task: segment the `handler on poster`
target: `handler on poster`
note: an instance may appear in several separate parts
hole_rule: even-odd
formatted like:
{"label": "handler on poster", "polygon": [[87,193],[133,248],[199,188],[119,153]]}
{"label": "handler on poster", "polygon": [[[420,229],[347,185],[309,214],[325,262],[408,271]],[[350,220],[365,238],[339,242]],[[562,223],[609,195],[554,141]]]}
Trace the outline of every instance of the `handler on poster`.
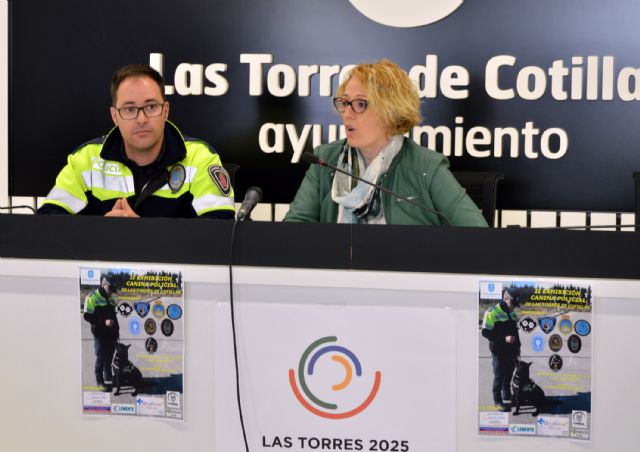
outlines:
{"label": "handler on poster", "polygon": [[510,404],[512,395],[510,386],[515,367],[515,361],[520,355],[521,342],[520,342],[517,324],[517,316],[514,309],[520,305],[520,297],[512,293],[507,289],[503,289],[502,300],[485,313],[482,326],[482,336],[489,340],[489,347],[492,357],[493,378],[492,391],[495,405],[502,411],[507,412],[511,410]]}

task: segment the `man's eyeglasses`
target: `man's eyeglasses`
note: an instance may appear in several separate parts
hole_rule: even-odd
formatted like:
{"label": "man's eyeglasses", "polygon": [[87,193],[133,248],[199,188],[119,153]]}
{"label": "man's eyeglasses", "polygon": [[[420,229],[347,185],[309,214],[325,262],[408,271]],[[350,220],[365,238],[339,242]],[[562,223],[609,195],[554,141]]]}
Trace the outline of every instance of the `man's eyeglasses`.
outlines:
{"label": "man's eyeglasses", "polygon": [[344,98],[337,97],[333,99],[333,103],[336,109],[341,113],[345,112],[348,106],[350,106],[354,112],[359,114],[364,112],[368,105],[368,101],[364,99],[354,99],[350,101]]}
{"label": "man's eyeglasses", "polygon": [[133,106],[126,106],[116,109],[122,119],[128,120],[132,120],[137,118],[140,112],[142,110],[147,118],[157,117],[161,115],[163,111],[165,103],[150,103],[152,104],[147,104],[141,107]]}

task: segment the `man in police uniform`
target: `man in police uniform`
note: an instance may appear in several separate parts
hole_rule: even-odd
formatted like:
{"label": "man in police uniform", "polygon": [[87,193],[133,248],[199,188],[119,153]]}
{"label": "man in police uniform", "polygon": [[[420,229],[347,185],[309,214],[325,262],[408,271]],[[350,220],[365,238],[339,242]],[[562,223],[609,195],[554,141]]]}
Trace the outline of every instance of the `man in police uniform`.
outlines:
{"label": "man in police uniform", "polygon": [[483,319],[482,335],[489,340],[489,346],[492,356],[493,379],[492,392],[495,405],[502,411],[509,412],[511,407],[504,403],[511,403],[511,381],[515,367],[515,360],[519,357],[521,345],[517,325],[517,316],[513,309],[520,305],[520,297],[505,287],[502,294],[502,300],[486,312]]}
{"label": "man in police uniform", "polygon": [[168,121],[169,104],[164,95],[164,83],[159,73],[147,65],[128,65],[116,71],[112,77],[111,88],[112,105],[110,111],[115,126],[107,135],[84,144],[68,157],[67,165],[60,172],[52,189],[38,212],[42,214],[60,213],[130,217],[148,216],[189,218],[198,216],[225,219],[234,219],[234,199],[229,177],[223,167],[218,154],[204,141],[183,136],[176,126]]}
{"label": "man in police uniform", "polygon": [[109,275],[101,275],[100,286],[95,291],[88,295],[85,301],[83,318],[91,324],[91,331],[94,337],[94,348],[96,359],[94,370],[97,384],[100,390],[106,392],[111,391],[105,384],[112,381],[112,362],[115,350],[115,345],[119,337],[119,325],[116,314],[116,304],[113,298],[113,293],[117,291],[113,277]]}

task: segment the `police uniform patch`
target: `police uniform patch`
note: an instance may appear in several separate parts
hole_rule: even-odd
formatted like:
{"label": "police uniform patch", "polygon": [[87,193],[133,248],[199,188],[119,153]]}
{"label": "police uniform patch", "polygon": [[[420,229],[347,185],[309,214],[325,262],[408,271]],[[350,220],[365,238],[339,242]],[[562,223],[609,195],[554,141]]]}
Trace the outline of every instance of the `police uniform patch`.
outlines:
{"label": "police uniform patch", "polygon": [[140,323],[138,319],[134,317],[129,322],[129,332],[134,336],[138,336],[140,333]]}
{"label": "police uniform patch", "polygon": [[581,349],[581,340],[579,336],[574,334],[568,338],[568,346],[569,350],[573,353],[578,353]]}
{"label": "police uniform patch", "polygon": [[159,302],[154,303],[152,310],[153,316],[158,319],[162,318],[164,315],[165,309],[162,303],[162,302],[157,301]]}
{"label": "police uniform patch", "polygon": [[167,315],[170,319],[175,320],[179,319],[182,315],[182,309],[179,305],[175,304],[173,304],[167,307]]}
{"label": "police uniform patch", "polygon": [[543,351],[544,347],[544,337],[543,335],[539,333],[535,333],[532,338],[532,347],[533,351],[539,353]]}
{"label": "police uniform patch", "polygon": [[151,318],[150,318],[146,320],[144,324],[144,328],[147,334],[151,335],[155,334],[157,328],[155,320]]}
{"label": "police uniform patch", "polygon": [[554,371],[558,371],[562,368],[563,364],[563,360],[562,359],[559,355],[555,354],[549,358],[549,365],[550,369]]}
{"label": "police uniform patch", "polygon": [[171,190],[174,194],[178,192],[182,187],[185,181],[186,177],[186,171],[183,165],[177,164],[171,168],[169,178],[168,184]]}
{"label": "police uniform patch", "polygon": [[138,315],[142,318],[146,317],[149,312],[149,308],[150,306],[148,302],[138,302],[134,303],[134,308]]}
{"label": "police uniform patch", "polygon": [[572,330],[573,325],[569,317],[563,317],[559,324],[559,329],[564,335],[569,334]]}
{"label": "police uniform patch", "polygon": [[168,337],[172,335],[174,331],[174,326],[172,321],[168,319],[164,319],[161,324],[161,330],[164,335]]}
{"label": "police uniform patch", "polygon": [[556,322],[556,318],[554,317],[539,317],[538,319],[538,323],[541,329],[547,334],[549,334],[555,327]]}
{"label": "police uniform patch", "polygon": [[530,333],[535,329],[537,325],[534,319],[530,317],[526,317],[522,319],[521,319],[519,323],[519,326],[522,331],[526,333]]}
{"label": "police uniform patch", "polygon": [[581,336],[587,336],[591,331],[591,327],[589,322],[585,320],[581,319],[577,321],[576,321],[574,325],[574,329],[577,334]]}
{"label": "police uniform patch", "polygon": [[553,352],[557,352],[561,349],[563,344],[563,340],[561,336],[558,334],[553,334],[549,339],[549,347]]}
{"label": "police uniform patch", "polygon": [[158,348],[158,344],[156,340],[155,339],[150,337],[146,340],[145,345],[146,350],[151,354],[156,352]]}
{"label": "police uniform patch", "polygon": [[225,169],[221,166],[216,165],[212,165],[208,167],[208,172],[213,181],[219,189],[224,196],[228,196],[231,192],[231,188],[230,179],[228,174]]}
{"label": "police uniform patch", "polygon": [[132,310],[132,309],[131,305],[125,302],[121,302],[117,307],[118,313],[125,317],[129,316],[131,314]]}

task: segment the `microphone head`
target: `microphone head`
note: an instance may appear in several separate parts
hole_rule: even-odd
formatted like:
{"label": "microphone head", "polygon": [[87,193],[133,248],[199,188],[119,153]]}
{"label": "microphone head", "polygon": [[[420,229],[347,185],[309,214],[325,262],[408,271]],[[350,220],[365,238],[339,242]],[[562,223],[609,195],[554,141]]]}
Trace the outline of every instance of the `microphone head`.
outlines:
{"label": "microphone head", "polygon": [[245,195],[245,199],[252,199],[257,203],[261,201],[263,196],[263,192],[260,187],[255,186],[251,186],[247,191]]}
{"label": "microphone head", "polygon": [[321,160],[314,154],[310,152],[304,152],[301,156],[301,160],[307,163],[312,164],[321,164]]}

